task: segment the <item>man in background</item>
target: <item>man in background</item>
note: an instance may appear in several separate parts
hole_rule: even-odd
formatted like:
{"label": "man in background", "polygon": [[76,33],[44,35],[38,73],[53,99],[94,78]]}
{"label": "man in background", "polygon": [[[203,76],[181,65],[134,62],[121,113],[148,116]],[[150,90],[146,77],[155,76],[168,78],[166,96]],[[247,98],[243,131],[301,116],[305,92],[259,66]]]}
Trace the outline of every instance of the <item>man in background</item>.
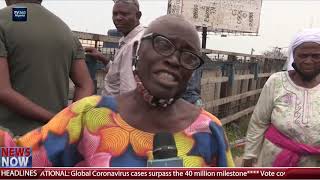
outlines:
{"label": "man in background", "polygon": [[122,33],[123,37],[119,40],[119,49],[117,52],[113,61],[109,61],[101,52],[94,48],[86,48],[86,52],[91,55],[98,60],[102,62],[106,65],[108,70],[107,74],[105,78],[105,87],[103,91],[102,90],[102,95],[118,95],[132,90],[136,88],[136,83],[133,75],[132,68],[132,51],[134,42],[140,40],[141,36],[143,35],[144,29],[140,24],[141,13],[139,9],[139,4],[137,0],[116,0],[113,9],[113,21],[118,31]]}
{"label": "man in background", "polygon": [[7,128],[16,135],[21,135],[45,123],[49,120],[58,112],[68,105],[69,76],[75,85],[74,101],[93,94],[93,84],[84,60],[84,51],[78,39],[74,37],[70,29],[64,22],[41,5],[42,0],[6,0],[7,7],[0,10],[0,116],[0,126]]}
{"label": "man in background", "polygon": [[203,69],[203,67],[200,67],[194,71],[191,77],[188,82],[188,85],[185,92],[183,93],[182,98],[187,101],[199,107],[204,107],[203,100],[202,102],[201,95],[201,81]]}

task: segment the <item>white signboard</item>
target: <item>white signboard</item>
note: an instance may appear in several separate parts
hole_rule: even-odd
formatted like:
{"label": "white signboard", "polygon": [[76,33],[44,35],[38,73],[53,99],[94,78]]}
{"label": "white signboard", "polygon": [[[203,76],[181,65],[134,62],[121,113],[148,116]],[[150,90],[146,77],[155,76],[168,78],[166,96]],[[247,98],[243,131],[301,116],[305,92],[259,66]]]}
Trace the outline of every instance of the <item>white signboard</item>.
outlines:
{"label": "white signboard", "polygon": [[169,0],[168,7],[168,14],[178,14],[183,16],[193,23],[197,26],[208,27],[208,31],[216,31],[235,32],[258,33],[262,0]]}

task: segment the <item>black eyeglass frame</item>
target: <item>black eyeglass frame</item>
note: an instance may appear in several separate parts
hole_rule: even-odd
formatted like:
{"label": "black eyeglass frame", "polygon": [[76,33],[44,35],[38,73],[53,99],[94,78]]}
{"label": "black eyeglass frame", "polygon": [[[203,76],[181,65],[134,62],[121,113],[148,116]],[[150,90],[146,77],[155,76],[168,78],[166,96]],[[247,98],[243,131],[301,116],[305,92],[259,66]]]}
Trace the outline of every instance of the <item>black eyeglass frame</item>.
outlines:
{"label": "black eyeglass frame", "polygon": [[[157,33],[151,33],[144,35],[141,39],[141,41],[145,39],[150,39],[152,40],[152,44],[153,48],[158,54],[163,56],[168,57],[172,56],[176,51],[179,51],[180,53],[179,61],[180,65],[186,69],[191,70],[195,70],[202,66],[204,64],[204,60],[198,55],[191,51],[183,49],[178,49],[167,37]],[[155,47],[154,39],[159,36],[168,40],[172,46],[173,46],[175,50],[169,55],[163,55],[162,53],[158,52],[156,48]],[[182,65],[181,60],[181,53],[183,52],[187,52],[193,55],[199,59],[200,61],[199,65],[196,67],[191,69],[186,67]]]}

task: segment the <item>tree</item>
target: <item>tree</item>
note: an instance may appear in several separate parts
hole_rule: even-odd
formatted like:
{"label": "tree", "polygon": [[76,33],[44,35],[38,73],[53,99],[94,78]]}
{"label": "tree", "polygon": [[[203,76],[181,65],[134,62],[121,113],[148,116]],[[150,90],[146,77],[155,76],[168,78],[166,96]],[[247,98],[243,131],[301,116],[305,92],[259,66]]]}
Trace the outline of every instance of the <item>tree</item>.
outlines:
{"label": "tree", "polygon": [[286,59],[288,55],[288,54],[287,50],[284,50],[285,47],[274,47],[273,49],[264,51],[262,54],[263,55],[266,57],[271,58],[282,59]]}

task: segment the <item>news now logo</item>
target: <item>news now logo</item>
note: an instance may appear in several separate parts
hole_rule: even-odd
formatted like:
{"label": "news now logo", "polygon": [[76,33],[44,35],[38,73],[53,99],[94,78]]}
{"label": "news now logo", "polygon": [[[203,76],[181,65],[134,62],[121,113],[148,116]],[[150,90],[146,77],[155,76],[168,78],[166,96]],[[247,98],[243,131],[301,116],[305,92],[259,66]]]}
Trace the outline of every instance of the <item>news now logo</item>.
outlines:
{"label": "news now logo", "polygon": [[31,148],[21,147],[1,147],[0,160],[0,167],[32,167],[32,152]]}
{"label": "news now logo", "polygon": [[27,21],[27,8],[25,7],[15,7],[13,8],[12,9],[12,20],[15,21]]}

